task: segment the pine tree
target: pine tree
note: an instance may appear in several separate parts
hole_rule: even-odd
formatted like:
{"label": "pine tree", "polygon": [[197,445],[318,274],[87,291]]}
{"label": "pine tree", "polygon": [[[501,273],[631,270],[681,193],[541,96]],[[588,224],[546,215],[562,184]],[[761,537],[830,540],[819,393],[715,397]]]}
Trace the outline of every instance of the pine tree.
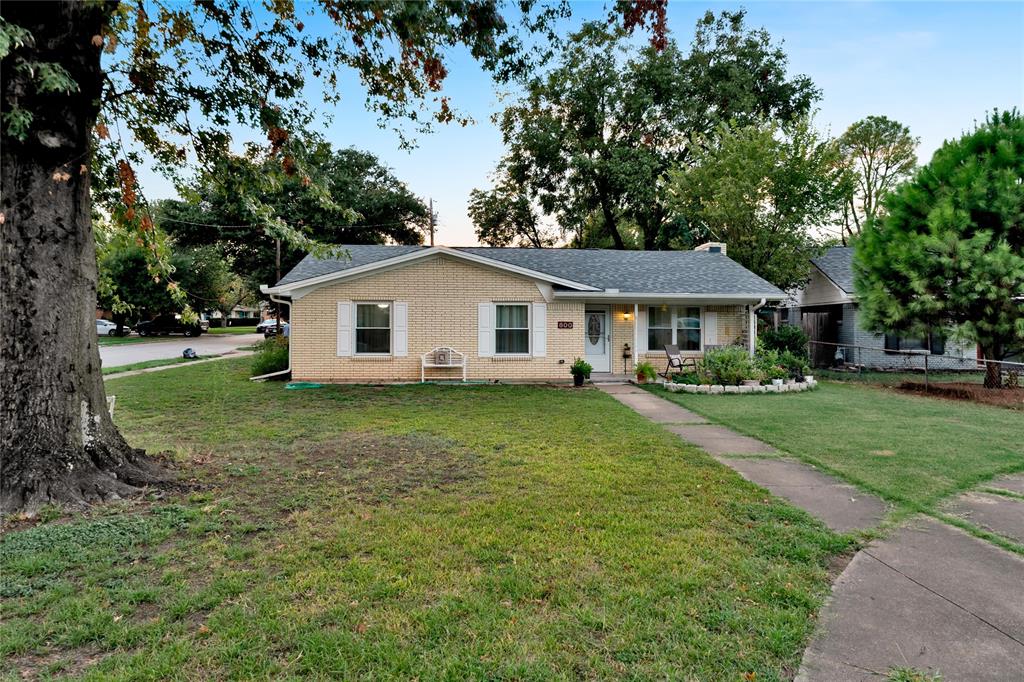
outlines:
{"label": "pine tree", "polygon": [[[1024,343],[1024,120],[1018,110],[992,113],[982,125],[955,141],[947,141],[928,164],[884,200],[887,216],[872,223],[857,243],[854,265],[862,319],[872,330],[880,332],[917,333],[953,326],[958,336],[977,342],[986,360],[1003,360],[1011,347]],[[1001,386],[1000,365],[988,362],[985,387]]]}

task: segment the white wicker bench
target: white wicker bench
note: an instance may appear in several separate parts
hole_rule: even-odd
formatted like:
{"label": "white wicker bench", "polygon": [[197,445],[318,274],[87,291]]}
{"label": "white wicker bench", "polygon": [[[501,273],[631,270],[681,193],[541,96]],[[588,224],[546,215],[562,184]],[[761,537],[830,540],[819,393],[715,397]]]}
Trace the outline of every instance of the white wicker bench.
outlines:
{"label": "white wicker bench", "polygon": [[462,381],[467,382],[467,362],[465,354],[459,352],[449,347],[439,347],[421,355],[421,383],[425,381],[425,377],[426,369],[431,368],[462,368]]}

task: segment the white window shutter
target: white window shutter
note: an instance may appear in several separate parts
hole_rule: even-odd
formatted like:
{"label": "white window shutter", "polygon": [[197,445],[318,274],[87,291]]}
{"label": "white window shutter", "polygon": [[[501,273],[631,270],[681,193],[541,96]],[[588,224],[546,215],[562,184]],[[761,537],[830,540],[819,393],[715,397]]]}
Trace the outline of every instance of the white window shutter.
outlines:
{"label": "white window shutter", "polygon": [[393,325],[393,355],[397,357],[406,357],[408,354],[408,303],[396,301],[393,305],[394,318]]}
{"label": "white window shutter", "polygon": [[546,357],[547,308],[546,303],[533,303],[533,309],[532,329],[533,341],[532,355],[535,357]]}
{"label": "white window shutter", "polygon": [[337,356],[342,357],[352,356],[353,336],[353,307],[351,301],[337,301]]}
{"label": "white window shutter", "polygon": [[491,357],[494,353],[494,307],[492,303],[488,302],[478,304],[478,350],[477,352],[479,357]]}
{"label": "white window shutter", "polygon": [[704,338],[704,346],[710,346],[718,345],[718,333],[717,312],[706,311],[703,316]]}
{"label": "white window shutter", "polygon": [[646,306],[640,306],[638,309],[636,323],[639,332],[637,335],[637,347],[635,350],[636,353],[643,353],[647,352],[648,337],[647,312]]}

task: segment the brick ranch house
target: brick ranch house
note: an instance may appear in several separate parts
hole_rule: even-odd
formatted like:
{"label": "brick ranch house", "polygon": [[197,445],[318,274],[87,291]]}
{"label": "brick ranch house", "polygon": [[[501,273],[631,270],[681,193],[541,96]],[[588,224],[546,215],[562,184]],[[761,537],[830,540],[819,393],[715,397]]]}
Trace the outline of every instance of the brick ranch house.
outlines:
{"label": "brick ranch house", "polygon": [[[698,356],[708,347],[740,343],[753,351],[756,334],[755,310],[766,303],[782,301],[785,293],[728,258],[723,244],[710,244],[691,251],[636,251],[360,245],[344,247],[349,257],[329,260],[308,256],[274,286],[261,286],[263,292],[291,306],[290,348],[292,377],[296,380],[326,382],[405,382],[421,380],[421,357],[439,347],[449,347],[465,355],[468,379],[492,381],[568,381],[573,358],[582,357],[593,365],[595,376],[631,373],[638,357],[664,367],[664,345],[677,344],[684,354]],[[461,369],[429,369],[428,379],[461,379]]]}
{"label": "brick ranch house", "polygon": [[834,364],[837,347],[848,362],[876,369],[920,369],[924,367],[924,356],[898,353],[892,351],[927,351],[929,367],[933,369],[977,369],[978,352],[976,345],[954,341],[936,333],[922,338],[870,332],[862,327],[858,318],[858,304],[854,284],[853,247],[833,247],[819,257],[810,260],[813,266],[809,282],[780,308],[780,323],[802,326],[812,340],[824,343],[812,345],[812,359],[817,367]]}

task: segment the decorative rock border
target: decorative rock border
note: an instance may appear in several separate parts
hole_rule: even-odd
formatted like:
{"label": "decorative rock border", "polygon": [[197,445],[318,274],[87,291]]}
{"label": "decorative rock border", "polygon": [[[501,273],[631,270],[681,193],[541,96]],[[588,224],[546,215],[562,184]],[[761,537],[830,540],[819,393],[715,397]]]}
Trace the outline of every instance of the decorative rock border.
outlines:
{"label": "decorative rock border", "polygon": [[817,380],[812,380],[800,383],[776,385],[739,386],[679,384],[666,381],[661,382],[662,386],[670,392],[681,392],[703,394],[741,394],[795,392],[807,391],[817,386]]}

